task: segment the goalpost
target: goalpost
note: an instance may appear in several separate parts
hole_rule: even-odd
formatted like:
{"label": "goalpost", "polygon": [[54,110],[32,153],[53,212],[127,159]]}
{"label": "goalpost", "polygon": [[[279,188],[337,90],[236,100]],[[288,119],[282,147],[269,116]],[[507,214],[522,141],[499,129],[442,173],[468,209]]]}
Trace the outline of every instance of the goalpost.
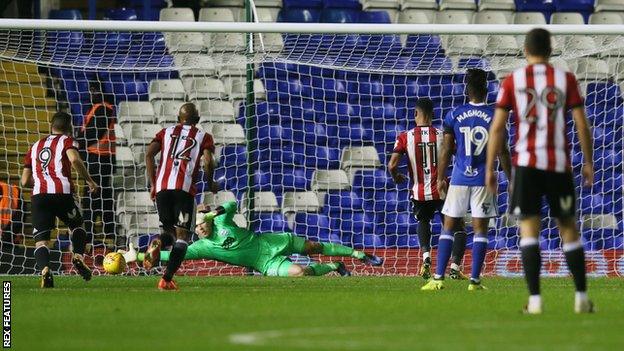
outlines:
{"label": "goalpost", "polygon": [[[421,262],[416,233],[417,223],[410,211],[408,186],[394,184],[385,168],[398,133],[414,126],[415,99],[429,96],[436,106],[434,124],[439,127],[445,112],[466,101],[463,71],[474,66],[489,71],[489,104],[494,101],[500,82],[508,72],[522,65],[522,37],[533,25],[416,25],[88,21],[4,19],[0,21],[0,182],[18,185],[23,157],[29,145],[49,132],[48,120],[56,110],[70,112],[78,136],[85,113],[92,106],[89,85],[97,82],[115,108],[117,147],[116,171],[112,176],[112,202],[103,211],[114,211],[113,232],[105,232],[101,217],[96,218],[88,263],[98,265],[106,251],[134,243],[142,248],[159,232],[159,222],[146,187],[143,152],[156,131],[175,122],[178,107],[185,101],[195,102],[200,110],[202,128],[212,133],[218,146],[216,178],[222,191],[213,196],[200,181],[197,201],[213,205],[226,200],[239,199],[238,223],[259,232],[290,231],[313,240],[334,241],[376,252],[387,259],[383,268],[355,268],[356,274],[416,274]],[[580,148],[575,132],[568,132],[579,199],[579,222],[587,254],[589,275],[618,276],[624,273],[623,195],[624,53],[624,26],[588,26],[560,25],[548,26],[555,40],[554,65],[575,72],[586,96],[586,107],[594,137],[596,180],[593,188],[580,188]],[[10,209],[10,221],[4,221],[0,273],[18,274],[33,273],[33,243],[29,209],[30,189],[23,189],[19,207]],[[506,215],[491,222],[485,273],[508,276],[522,274],[516,223]],[[555,276],[567,274],[554,221],[546,216],[540,238],[544,261],[544,274]],[[53,235],[55,269],[69,273],[67,229],[60,225]],[[184,274],[240,274],[244,271],[212,262],[185,262]],[[501,214],[507,209],[507,180],[501,174],[498,201]],[[433,220],[434,248],[440,231],[440,218]],[[468,249],[464,266],[471,260]],[[84,210],[99,210],[97,204]],[[84,185],[78,181],[80,195]]]}

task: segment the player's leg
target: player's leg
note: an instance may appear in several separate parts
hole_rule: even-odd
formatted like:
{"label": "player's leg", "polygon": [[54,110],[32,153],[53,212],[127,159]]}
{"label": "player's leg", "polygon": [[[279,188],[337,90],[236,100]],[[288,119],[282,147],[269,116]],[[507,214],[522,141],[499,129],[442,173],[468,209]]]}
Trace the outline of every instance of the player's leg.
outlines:
{"label": "player's leg", "polygon": [[84,255],[88,238],[88,234],[84,228],[83,217],[72,195],[65,195],[60,197],[57,206],[58,210],[57,215],[70,229],[70,237],[72,245],[72,263],[77,271],[85,281],[89,281],[92,276],[91,269],[84,263]]}
{"label": "player's leg", "polygon": [[344,257],[351,257],[373,266],[379,266],[383,264],[383,259],[375,255],[366,253],[341,244],[322,242],[316,242],[310,241],[289,233],[282,233],[290,237],[289,249],[290,253],[296,253],[306,255],[320,254],[325,256]]}
{"label": "player's leg", "polygon": [[436,269],[433,279],[429,281],[426,285],[422,287],[422,290],[438,290],[443,288],[443,282],[446,269],[449,260],[451,256],[454,239],[453,232],[456,227],[456,222],[465,216],[469,205],[470,192],[468,187],[462,186],[451,185],[448,190],[447,195],[442,212],[444,215],[444,225],[440,236],[438,245]]}
{"label": "player's leg", "polygon": [[516,167],[513,173],[513,188],[511,196],[510,209],[510,213],[520,218],[519,225],[521,239],[520,240],[520,247],[525,278],[530,296],[525,311],[531,314],[538,314],[542,312],[542,303],[540,291],[540,283],[541,255],[539,245],[539,236],[541,224],[541,203],[543,191],[542,186],[547,181],[544,178],[544,172],[533,169],[522,167]]}
{"label": "player's leg", "polygon": [[472,249],[472,263],[469,290],[477,290],[485,288],[481,284],[480,276],[487,252],[488,240],[488,225],[491,218],[496,217],[498,213],[495,195],[488,192],[484,186],[476,186],[470,187],[471,193],[471,211],[474,234]]}
{"label": "player's leg", "polygon": [[431,222],[437,208],[437,201],[418,201],[412,200],[413,210],[414,215],[418,222],[417,233],[423,261],[419,273],[424,279],[428,280],[431,276],[431,259],[430,255],[431,247]]}
{"label": "player's leg", "polygon": [[576,217],[575,194],[573,179],[571,174],[550,174],[553,184],[547,192],[547,198],[552,215],[557,219],[557,223],[563,243],[562,247],[568,267],[573,277],[575,288],[575,312],[580,313],[584,313],[593,312],[593,303],[587,298],[587,289],[584,248],[580,239],[580,235],[575,218]]}
{"label": "player's leg", "polygon": [[185,256],[188,246],[188,241],[190,237],[190,232],[193,220],[194,209],[195,205],[194,198],[188,192],[182,191],[175,191],[174,196],[174,208],[177,215],[177,221],[175,226],[176,240],[169,256],[169,260],[162,278],[159,284],[159,288],[167,290],[178,289],[173,281],[173,277],[179,268]]}
{"label": "player's leg", "polygon": [[51,208],[50,195],[44,194],[39,194],[31,197],[31,218],[33,229],[33,233],[35,244],[34,254],[36,265],[36,270],[41,273],[41,282],[40,286],[43,288],[53,288],[53,279],[52,272],[50,268],[50,253],[48,248],[51,231],[54,226],[55,217],[53,212],[48,209]]}
{"label": "player's leg", "polygon": [[463,218],[456,221],[456,227],[453,234],[454,238],[449,275],[450,279],[463,280],[469,279],[462,271],[462,262],[464,257],[466,246],[467,234],[465,228],[465,224]]}

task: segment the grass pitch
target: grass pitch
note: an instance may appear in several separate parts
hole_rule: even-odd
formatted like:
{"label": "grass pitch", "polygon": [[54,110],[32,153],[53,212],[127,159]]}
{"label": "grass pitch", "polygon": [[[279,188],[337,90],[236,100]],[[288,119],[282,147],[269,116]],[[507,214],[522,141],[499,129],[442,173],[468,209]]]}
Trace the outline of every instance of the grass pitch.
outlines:
{"label": "grass pitch", "polygon": [[283,350],[518,350],[618,350],[624,345],[624,279],[594,279],[590,281],[590,295],[600,311],[593,315],[574,315],[573,310],[573,291],[570,279],[543,279],[545,313],[540,316],[526,316],[519,313],[526,300],[525,283],[520,279],[487,278],[483,281],[489,291],[467,292],[467,282],[446,281],[446,290],[434,292],[420,292],[421,278],[390,277],[310,278],[222,277],[199,278],[181,277],[177,279],[181,290],[177,292],[161,292],[156,289],[157,277],[96,277],[88,284],[76,277],[55,277],[55,289],[39,290],[36,277],[3,277],[12,281],[12,317],[13,349],[20,350],[242,350],[272,351]]}

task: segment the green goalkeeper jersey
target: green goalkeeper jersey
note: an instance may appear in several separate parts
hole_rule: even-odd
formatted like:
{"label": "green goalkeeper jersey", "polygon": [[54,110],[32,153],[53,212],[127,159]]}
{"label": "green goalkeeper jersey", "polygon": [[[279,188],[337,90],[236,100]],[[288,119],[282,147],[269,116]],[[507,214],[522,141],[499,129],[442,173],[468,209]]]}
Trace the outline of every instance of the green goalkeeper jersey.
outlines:
{"label": "green goalkeeper jersey", "polygon": [[225,214],[215,217],[213,221],[213,231],[211,236],[198,241],[204,254],[212,257],[205,257],[235,265],[250,267],[255,266],[261,255],[261,242],[258,235],[244,228],[238,227],[233,219],[237,210],[237,206],[236,202],[232,201],[221,204],[225,210]]}

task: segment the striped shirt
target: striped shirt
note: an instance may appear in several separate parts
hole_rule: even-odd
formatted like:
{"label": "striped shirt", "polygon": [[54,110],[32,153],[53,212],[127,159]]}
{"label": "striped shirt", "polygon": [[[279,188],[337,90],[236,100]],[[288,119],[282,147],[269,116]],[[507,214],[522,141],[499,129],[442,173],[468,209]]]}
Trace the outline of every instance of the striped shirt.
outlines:
{"label": "striped shirt", "polygon": [[53,134],[41,139],[33,144],[29,149],[25,157],[24,168],[32,168],[34,184],[32,195],[43,194],[70,194],[74,192],[74,186],[71,176],[71,163],[67,155],[67,149],[78,149],[78,143],[70,136],[58,134]]}

